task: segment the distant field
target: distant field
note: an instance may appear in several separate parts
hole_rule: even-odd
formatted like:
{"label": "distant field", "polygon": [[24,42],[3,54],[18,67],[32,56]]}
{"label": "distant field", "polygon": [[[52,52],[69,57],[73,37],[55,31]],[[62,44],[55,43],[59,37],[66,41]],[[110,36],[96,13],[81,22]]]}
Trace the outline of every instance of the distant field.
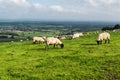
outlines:
{"label": "distant field", "polygon": [[[53,31],[55,30],[51,31],[42,32],[36,31],[25,31],[17,32],[13,32],[13,33],[18,35],[19,36],[14,36],[14,38],[11,38],[12,35],[9,35],[6,31],[7,35],[4,35],[4,33],[2,34],[0,34],[0,36],[4,36],[8,38],[4,38],[0,37],[0,42],[8,42],[15,41],[16,42],[17,41],[30,39],[30,40],[35,36],[56,36],[61,32],[57,31]],[[12,33],[12,32],[11,31],[11,33]]]}
{"label": "distant field", "polygon": [[111,40],[110,44],[103,44],[98,46],[95,41],[98,35],[93,33],[88,35],[86,35],[78,39],[70,40],[62,40],[65,46],[63,49],[57,48],[53,48],[53,46],[52,46],[47,50],[45,50],[45,44],[32,44],[32,41],[14,42],[8,42],[0,43],[0,79],[3,80],[119,80],[120,78],[120,43],[119,45],[120,39],[120,31],[115,31],[117,32],[110,32],[111,36]]}

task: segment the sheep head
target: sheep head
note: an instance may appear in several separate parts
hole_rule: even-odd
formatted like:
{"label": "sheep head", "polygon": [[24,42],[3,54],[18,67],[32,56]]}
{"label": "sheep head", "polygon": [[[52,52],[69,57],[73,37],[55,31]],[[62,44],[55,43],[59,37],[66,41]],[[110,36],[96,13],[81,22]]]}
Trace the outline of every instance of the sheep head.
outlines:
{"label": "sheep head", "polygon": [[62,47],[60,48],[64,48],[64,44],[59,45]]}

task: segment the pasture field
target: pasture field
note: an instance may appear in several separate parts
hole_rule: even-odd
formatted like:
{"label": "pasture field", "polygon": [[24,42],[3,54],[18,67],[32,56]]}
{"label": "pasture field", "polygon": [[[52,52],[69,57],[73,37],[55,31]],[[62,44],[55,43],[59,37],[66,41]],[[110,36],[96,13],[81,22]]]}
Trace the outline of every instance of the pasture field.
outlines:
{"label": "pasture field", "polygon": [[97,45],[95,41],[97,38],[98,34],[91,34],[83,36],[78,39],[70,40],[62,40],[65,46],[63,49],[57,48],[53,48],[52,44],[48,50],[45,49],[45,44],[33,44],[32,41],[14,42],[6,42],[0,43],[0,80],[120,80],[120,31],[115,31],[117,32],[110,32],[111,36],[111,40],[110,44],[107,44]]}

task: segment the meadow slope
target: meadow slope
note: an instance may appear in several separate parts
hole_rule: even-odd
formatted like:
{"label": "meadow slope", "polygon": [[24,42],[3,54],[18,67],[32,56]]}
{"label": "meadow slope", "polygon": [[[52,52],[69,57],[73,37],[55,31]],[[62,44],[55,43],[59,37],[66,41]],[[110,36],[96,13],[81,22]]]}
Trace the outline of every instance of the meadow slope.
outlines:
{"label": "meadow slope", "polygon": [[111,40],[110,44],[108,44],[96,45],[95,41],[98,35],[99,34],[94,34],[86,35],[78,39],[70,40],[62,40],[65,46],[63,49],[57,48],[53,48],[53,46],[51,46],[47,51],[45,48],[45,44],[32,44],[32,41],[14,42],[10,42],[0,43],[0,80],[119,80],[120,78],[120,31],[115,31],[117,32],[110,32],[111,36]]}

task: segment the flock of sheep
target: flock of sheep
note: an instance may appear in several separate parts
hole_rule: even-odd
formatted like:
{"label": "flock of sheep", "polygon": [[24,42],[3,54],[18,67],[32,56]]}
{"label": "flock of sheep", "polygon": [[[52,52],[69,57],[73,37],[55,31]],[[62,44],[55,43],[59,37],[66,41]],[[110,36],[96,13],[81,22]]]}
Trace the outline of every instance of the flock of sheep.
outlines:
{"label": "flock of sheep", "polygon": [[54,45],[54,47],[60,45],[62,49],[64,46],[64,45],[58,38],[52,37],[33,37],[33,43],[44,43],[45,41],[46,45],[46,50],[49,46],[50,45]]}
{"label": "flock of sheep", "polygon": [[[64,45],[62,41],[59,40],[61,39],[65,39],[66,36],[59,36],[57,37],[33,37],[33,43],[46,43],[46,48],[45,46],[46,49],[49,48],[49,45],[54,45],[54,48],[56,46],[60,46],[62,49],[64,46]],[[104,33],[99,34],[98,39],[96,41],[98,45],[103,43],[102,42],[104,39],[106,44],[107,40],[109,44],[110,40],[110,34],[106,32],[102,32]],[[76,33],[72,35],[68,35],[72,37],[72,39],[79,38],[77,37],[83,36],[83,33]]]}

